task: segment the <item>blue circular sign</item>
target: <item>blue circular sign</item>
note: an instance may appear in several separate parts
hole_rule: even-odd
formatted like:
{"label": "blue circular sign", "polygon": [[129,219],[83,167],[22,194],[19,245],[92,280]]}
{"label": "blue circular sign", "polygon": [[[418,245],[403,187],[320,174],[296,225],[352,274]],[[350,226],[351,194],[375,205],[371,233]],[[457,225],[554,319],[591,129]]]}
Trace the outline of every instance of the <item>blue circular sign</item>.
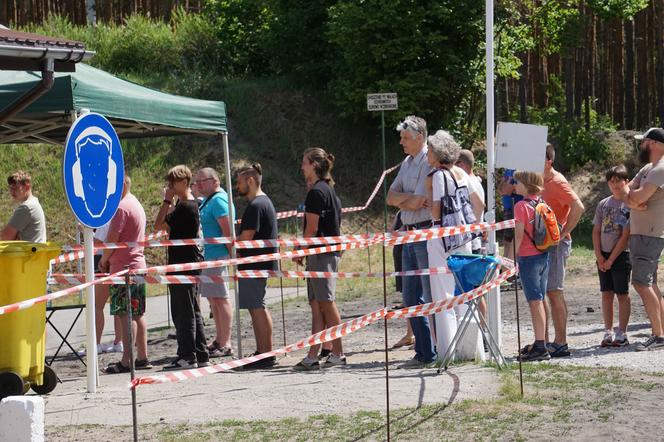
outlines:
{"label": "blue circular sign", "polygon": [[63,163],[63,173],[64,187],[68,202],[76,218],[84,225],[91,228],[98,228],[109,222],[116,212],[122,197],[124,182],[124,161],[119,139],[111,123],[104,117],[96,113],[86,113],[78,118],[70,128],[65,144]]}

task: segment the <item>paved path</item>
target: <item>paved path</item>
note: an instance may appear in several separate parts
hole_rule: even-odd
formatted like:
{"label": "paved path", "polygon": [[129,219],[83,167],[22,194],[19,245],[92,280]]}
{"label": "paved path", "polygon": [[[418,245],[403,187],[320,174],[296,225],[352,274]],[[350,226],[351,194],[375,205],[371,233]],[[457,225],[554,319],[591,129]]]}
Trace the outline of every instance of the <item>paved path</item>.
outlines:
{"label": "paved path", "polygon": [[[171,326],[168,299],[167,295],[147,297],[146,318],[149,329],[161,328]],[[55,327],[64,335],[73,322],[79,309],[57,310],[50,319]],[[76,349],[82,348],[86,338],[85,309],[73,327],[68,342]],[[47,324],[46,355],[52,355],[60,344],[61,340],[51,326]],[[107,305],[105,312],[105,327],[102,342],[113,340],[113,321]],[[280,303],[281,292],[279,288],[267,288],[266,304]],[[284,299],[297,296],[297,288],[284,288]],[[205,319],[209,314],[209,304],[204,300],[201,307]],[[299,292],[301,296],[305,296],[306,290],[301,286]],[[64,346],[60,354],[65,354],[71,351]],[[234,295],[230,295],[233,303],[234,303]]]}

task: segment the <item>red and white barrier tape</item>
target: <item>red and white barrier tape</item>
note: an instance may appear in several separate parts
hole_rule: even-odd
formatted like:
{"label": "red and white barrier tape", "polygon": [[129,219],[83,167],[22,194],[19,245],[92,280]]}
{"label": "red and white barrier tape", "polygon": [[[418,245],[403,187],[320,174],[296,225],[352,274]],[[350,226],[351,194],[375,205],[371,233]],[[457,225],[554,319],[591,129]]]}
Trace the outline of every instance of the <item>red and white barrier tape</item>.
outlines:
{"label": "red and white barrier tape", "polygon": [[136,275],[160,273],[180,272],[200,269],[261,262],[302,257],[317,254],[328,253],[345,250],[364,248],[380,242],[380,240],[375,240],[371,241],[362,241],[344,244],[339,244],[332,246],[319,247],[282,252],[239,258],[231,258],[212,261],[206,261],[195,263],[173,264],[157,266],[134,270],[132,274]]}
{"label": "red and white barrier tape", "polygon": [[73,287],[68,288],[63,290],[38,297],[3,306],[0,306],[0,315],[26,309],[38,304],[64,297],[78,292],[92,285],[103,283],[105,281],[125,274],[128,270],[122,270],[120,272]]}
{"label": "red and white barrier tape", "polygon": [[[279,277],[297,279],[322,279],[357,278],[361,277],[372,278],[383,278],[383,272],[333,272],[311,271],[284,271],[262,270],[241,270],[237,272],[237,278],[274,278]],[[162,284],[187,284],[210,283],[221,283],[231,281],[234,277],[178,275],[148,275],[144,277],[132,277],[135,283]],[[421,276],[452,273],[447,267],[438,267],[428,269],[393,272],[386,272],[384,277],[411,276]],[[48,281],[49,284],[78,284],[85,281],[85,276],[78,274],[52,274]],[[104,283],[106,284],[124,284],[124,278],[115,278]]]}
{"label": "red and white barrier tape", "polygon": [[[421,276],[441,274],[451,274],[450,270],[445,266],[423,269],[394,272],[333,272],[311,271],[285,271],[263,270],[240,270],[236,273],[238,278],[281,278],[304,279],[375,278],[390,277]],[[133,283],[161,284],[187,284],[210,283],[222,283],[232,281],[233,277],[190,275],[147,275],[143,277],[131,277]],[[49,284],[78,284],[85,281],[85,276],[80,274],[52,274],[48,281]],[[496,257],[499,264],[509,268],[513,266],[513,261],[500,257]],[[115,278],[103,284],[124,284],[124,278]]]}
{"label": "red and white barrier tape", "polygon": [[[63,248],[66,252],[50,260],[50,265],[59,264],[85,258],[84,257],[84,246],[79,244],[71,246],[63,246]],[[168,232],[162,230],[157,232],[151,233],[146,236],[144,242],[151,243],[158,239],[168,235]],[[94,248],[95,252],[106,247],[104,247],[100,245]],[[125,245],[124,247],[134,247],[134,245]],[[123,243],[126,244],[133,244],[131,243]]]}
{"label": "red and white barrier tape", "polygon": [[[514,220],[507,220],[495,223],[479,223],[468,225],[424,229],[393,233],[351,234],[347,235],[323,237],[295,238],[268,240],[256,240],[236,241],[235,246],[239,249],[275,247],[306,247],[316,245],[326,245],[373,240],[381,240],[385,237],[389,245],[400,244],[407,242],[414,242],[463,233],[497,230],[514,227]],[[185,239],[153,241],[106,243],[97,245],[94,250],[123,248],[130,247],[154,247],[177,246],[204,244],[227,244],[232,243],[231,237],[212,237],[208,238]],[[83,246],[66,246],[77,249]]]}
{"label": "red and white barrier tape", "polygon": [[353,320],[334,326],[301,340],[296,343],[265,353],[206,367],[161,374],[150,375],[136,378],[129,384],[129,388],[134,388],[140,385],[176,382],[202,377],[223,371],[231,370],[265,358],[285,354],[311,346],[327,342],[346,336],[371,324],[383,318],[388,319],[422,316],[427,316],[483,296],[493,288],[498,286],[509,277],[516,273],[517,269],[513,268],[504,272],[482,286],[451,299],[406,308],[394,311],[389,311],[385,308],[380,309]]}

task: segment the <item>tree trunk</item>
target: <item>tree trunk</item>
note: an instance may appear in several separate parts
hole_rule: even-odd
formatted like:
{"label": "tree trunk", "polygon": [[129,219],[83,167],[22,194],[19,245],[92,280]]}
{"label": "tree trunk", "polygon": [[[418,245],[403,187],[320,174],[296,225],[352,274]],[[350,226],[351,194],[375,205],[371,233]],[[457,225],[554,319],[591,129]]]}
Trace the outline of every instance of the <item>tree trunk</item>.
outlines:
{"label": "tree trunk", "polygon": [[664,5],[660,2],[654,2],[656,6],[656,21],[654,25],[655,39],[654,43],[657,49],[656,70],[656,76],[657,80],[656,84],[657,90],[657,113],[660,124],[660,126],[664,125],[664,49],[662,46],[664,43],[662,26],[664,25]]}
{"label": "tree trunk", "polygon": [[636,55],[637,61],[636,65],[637,103],[637,128],[642,129],[648,126],[649,118],[649,101],[648,96],[649,92],[648,83],[648,67],[647,34],[647,29],[645,28],[647,21],[647,9],[637,14],[635,18]]}
{"label": "tree trunk", "polygon": [[574,66],[573,59],[571,55],[566,55],[563,60],[563,65],[565,88],[566,106],[565,115],[567,120],[570,121],[573,119],[574,93],[573,86],[574,74],[573,70]]}
{"label": "tree trunk", "polygon": [[624,94],[625,108],[624,129],[634,129],[634,112],[635,108],[634,97],[635,82],[634,75],[634,24],[632,20],[627,20],[624,22],[625,44],[625,55]]}
{"label": "tree trunk", "polygon": [[522,123],[527,123],[528,120],[527,115],[527,91],[528,77],[528,62],[529,58],[527,53],[524,53],[521,58],[522,58],[521,74],[519,81],[519,95],[520,117],[519,121]]}

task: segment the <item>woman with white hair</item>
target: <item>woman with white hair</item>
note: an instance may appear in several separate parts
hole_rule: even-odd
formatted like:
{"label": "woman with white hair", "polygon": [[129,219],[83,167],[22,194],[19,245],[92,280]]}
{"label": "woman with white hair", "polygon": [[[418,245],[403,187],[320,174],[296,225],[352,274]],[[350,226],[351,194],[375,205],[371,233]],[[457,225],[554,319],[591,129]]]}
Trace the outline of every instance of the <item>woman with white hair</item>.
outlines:
{"label": "woman with white hair", "polygon": [[[479,196],[469,191],[469,177],[465,171],[455,165],[458,159],[461,148],[447,131],[440,130],[427,138],[428,150],[427,158],[434,171],[429,175],[430,183],[427,187],[430,193],[433,227],[450,227],[459,223],[474,222],[474,215],[467,213],[475,199],[479,201]],[[427,242],[427,249],[430,267],[447,267],[447,257],[456,253],[471,253],[471,234],[465,234],[439,238],[435,238]],[[457,330],[457,316],[465,311],[464,306],[460,306],[453,309],[445,310],[435,315],[435,324],[438,358],[443,358]],[[430,275],[431,292],[433,301],[447,300],[454,298],[455,284],[453,275],[446,273]],[[453,211],[449,197],[453,198],[459,203],[455,208],[461,210],[465,207],[466,213],[446,216]]]}

